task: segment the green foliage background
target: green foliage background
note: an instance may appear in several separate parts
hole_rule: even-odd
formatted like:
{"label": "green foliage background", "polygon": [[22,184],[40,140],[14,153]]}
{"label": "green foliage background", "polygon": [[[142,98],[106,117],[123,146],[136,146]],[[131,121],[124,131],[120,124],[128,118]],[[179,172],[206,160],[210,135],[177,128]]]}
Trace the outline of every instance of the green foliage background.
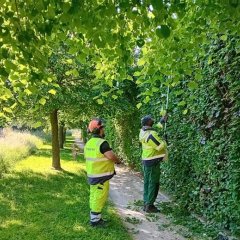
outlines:
{"label": "green foliage background", "polygon": [[[173,195],[182,208],[190,212],[194,212],[205,218],[207,224],[221,229],[225,228],[236,234],[240,233],[240,155],[239,138],[240,134],[239,117],[239,95],[240,91],[239,80],[240,53],[236,45],[238,38],[232,38],[225,40],[212,40],[212,44],[206,49],[207,55],[198,59],[195,68],[202,73],[202,77],[196,80],[195,76],[186,76],[181,83],[171,88],[169,96],[169,118],[167,130],[170,154],[170,162],[162,164],[161,186]],[[166,105],[166,94],[160,95],[158,91],[150,95],[150,100],[137,112],[124,113],[116,119],[111,117],[107,125],[107,135],[115,151],[131,166],[141,169],[140,152],[140,146],[138,142],[138,137],[141,116],[149,113],[159,120],[161,109]],[[167,92],[167,87],[160,84],[156,86],[161,88],[162,92]],[[135,91],[146,91],[147,85]]]}

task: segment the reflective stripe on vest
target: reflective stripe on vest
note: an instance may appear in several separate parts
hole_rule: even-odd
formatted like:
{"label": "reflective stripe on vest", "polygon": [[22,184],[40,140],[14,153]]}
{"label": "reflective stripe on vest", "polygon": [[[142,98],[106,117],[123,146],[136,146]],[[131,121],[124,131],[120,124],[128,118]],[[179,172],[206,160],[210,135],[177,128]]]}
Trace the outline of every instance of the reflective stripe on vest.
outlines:
{"label": "reflective stripe on vest", "polygon": [[93,161],[97,162],[104,161],[109,161],[109,159],[105,158],[86,158],[87,161]]}
{"label": "reflective stripe on vest", "polygon": [[84,154],[86,161],[86,166],[87,176],[90,178],[95,178],[113,175],[114,173],[114,163],[113,161],[106,158],[100,151],[100,147],[101,145],[105,140],[101,138],[96,138],[92,137],[86,144],[84,148]]}

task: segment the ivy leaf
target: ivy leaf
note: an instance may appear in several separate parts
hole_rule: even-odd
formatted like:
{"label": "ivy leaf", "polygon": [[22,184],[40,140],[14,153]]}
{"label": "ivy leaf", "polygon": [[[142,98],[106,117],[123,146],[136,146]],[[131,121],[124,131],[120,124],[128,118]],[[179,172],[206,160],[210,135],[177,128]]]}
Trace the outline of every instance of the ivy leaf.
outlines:
{"label": "ivy leaf", "polygon": [[202,75],[198,73],[195,75],[195,79],[197,80],[201,80],[202,79]]}
{"label": "ivy leaf", "polygon": [[142,47],[144,46],[145,42],[143,39],[138,39],[136,43],[137,43],[137,46],[141,48]]}
{"label": "ivy leaf", "polygon": [[192,90],[193,90],[198,88],[198,84],[196,82],[192,81],[191,81],[188,83],[188,87]]}
{"label": "ivy leaf", "polygon": [[41,98],[39,101],[39,102],[41,105],[45,105],[46,101],[46,99],[45,98]]}

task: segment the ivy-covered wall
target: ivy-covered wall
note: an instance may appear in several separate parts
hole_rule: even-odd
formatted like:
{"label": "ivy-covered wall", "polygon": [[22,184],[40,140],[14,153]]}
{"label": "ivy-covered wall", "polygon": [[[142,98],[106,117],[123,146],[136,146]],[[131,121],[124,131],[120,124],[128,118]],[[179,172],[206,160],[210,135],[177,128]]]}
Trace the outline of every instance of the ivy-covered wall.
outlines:
{"label": "ivy-covered wall", "polygon": [[[204,217],[208,223],[218,227],[228,229],[232,232],[239,234],[240,230],[240,134],[240,53],[236,46],[238,40],[233,38],[226,41],[214,40],[208,51],[208,55],[200,58],[196,65],[202,72],[202,77],[197,80],[190,76],[185,76],[185,80],[175,87],[171,87],[169,95],[169,117],[167,131],[170,154],[170,161],[162,165],[161,186],[173,195],[180,205],[190,212],[192,211]],[[159,120],[161,110],[166,104],[166,94],[155,93],[150,96],[151,100],[142,107],[139,113],[127,114],[115,119],[111,120],[107,133],[113,145],[114,150],[127,162],[141,170],[140,151],[138,137],[141,116],[149,113]],[[159,83],[159,87],[166,88]]]}
{"label": "ivy-covered wall", "polygon": [[106,127],[106,137],[109,141],[111,146],[121,159],[131,167],[138,169],[141,169],[140,152],[140,147],[138,139],[138,135],[140,127],[139,118],[140,116],[138,112],[132,112],[128,114],[120,115],[116,118],[112,118],[108,120]]}

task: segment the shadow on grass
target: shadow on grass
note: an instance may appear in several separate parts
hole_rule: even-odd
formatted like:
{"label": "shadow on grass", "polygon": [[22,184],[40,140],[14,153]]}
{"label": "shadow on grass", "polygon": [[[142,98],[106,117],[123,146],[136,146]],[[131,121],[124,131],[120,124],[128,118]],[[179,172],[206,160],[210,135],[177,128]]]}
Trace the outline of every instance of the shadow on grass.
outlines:
{"label": "shadow on grass", "polygon": [[[131,239],[119,219],[113,211],[108,211],[104,210],[104,216],[111,220],[108,228],[104,229],[95,229],[89,226],[89,186],[88,186],[85,173],[81,171],[78,173],[67,171],[48,173],[50,174],[43,174],[32,171],[30,168],[21,172],[13,172],[4,178],[0,180],[0,240],[7,240],[11,239],[16,240],[20,239],[27,240],[37,239],[40,240],[54,240],[59,239],[68,240],[87,240],[104,239],[113,240],[117,239],[121,240],[125,240]],[[38,157],[51,157],[51,150],[47,149],[41,149],[37,154]],[[71,161],[71,155],[69,150],[62,150],[61,155],[63,160]]]}
{"label": "shadow on grass", "polygon": [[[52,175],[48,176],[37,173],[26,171],[27,172],[16,173],[11,177],[0,180],[1,192],[0,211],[1,215],[0,226],[0,239],[27,239],[25,240],[39,239],[98,239],[103,232],[107,239],[129,239],[124,229],[118,221],[115,216],[108,215],[108,218],[112,220],[109,227],[112,230],[106,229],[101,229],[97,230],[93,229],[89,226],[89,197],[88,199],[89,190],[84,173],[79,175],[65,171],[56,175]],[[116,234],[120,231],[120,238]]]}

